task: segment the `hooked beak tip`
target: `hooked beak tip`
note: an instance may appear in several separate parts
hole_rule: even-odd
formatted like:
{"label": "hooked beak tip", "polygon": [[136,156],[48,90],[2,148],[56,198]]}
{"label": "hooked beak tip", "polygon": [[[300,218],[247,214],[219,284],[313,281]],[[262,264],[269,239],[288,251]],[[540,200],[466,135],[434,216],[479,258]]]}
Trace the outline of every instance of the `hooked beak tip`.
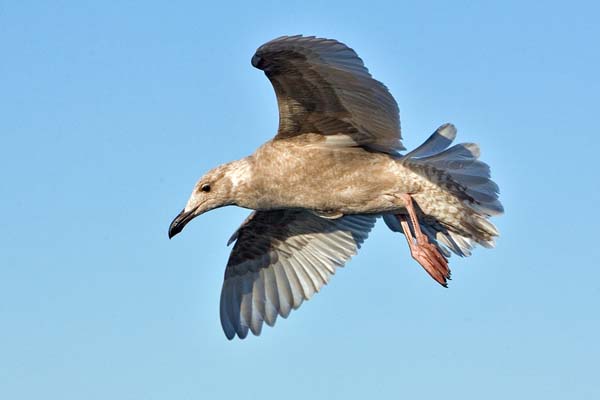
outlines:
{"label": "hooked beak tip", "polygon": [[169,228],[168,235],[169,239],[171,239],[181,231],[181,230],[174,229],[172,226]]}
{"label": "hooked beak tip", "polygon": [[176,235],[182,231],[185,226],[193,217],[193,210],[186,212],[185,209],[179,213],[171,223],[169,227],[168,234],[169,239],[171,239]]}

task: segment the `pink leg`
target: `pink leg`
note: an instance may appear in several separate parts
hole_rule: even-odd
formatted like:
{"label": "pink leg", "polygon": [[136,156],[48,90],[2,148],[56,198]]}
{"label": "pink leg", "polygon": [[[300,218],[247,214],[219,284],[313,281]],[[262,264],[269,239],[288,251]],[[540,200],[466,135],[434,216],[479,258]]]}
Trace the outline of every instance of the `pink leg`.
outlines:
{"label": "pink leg", "polygon": [[[421,265],[432,278],[445,287],[447,287],[447,281],[450,277],[450,272],[447,260],[435,245],[431,244],[425,234],[421,231],[411,195],[405,194],[404,198],[406,205],[410,220],[409,226],[409,220],[406,215],[398,214],[397,216],[408,242],[412,257]],[[412,232],[410,226],[412,225]]]}

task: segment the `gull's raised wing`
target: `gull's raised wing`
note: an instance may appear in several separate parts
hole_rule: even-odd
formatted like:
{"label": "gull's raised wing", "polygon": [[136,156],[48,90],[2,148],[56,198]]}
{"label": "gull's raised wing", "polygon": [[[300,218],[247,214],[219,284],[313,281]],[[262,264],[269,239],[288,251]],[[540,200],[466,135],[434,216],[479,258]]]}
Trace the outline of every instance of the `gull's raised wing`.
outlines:
{"label": "gull's raised wing", "polygon": [[326,135],[345,134],[350,136],[357,145],[384,152],[393,152],[404,149],[401,142],[399,112],[397,104],[385,85],[373,78],[354,50],[335,40],[300,36],[285,36],[273,40],[259,47],[252,59],[253,66],[264,71],[275,89],[279,111],[279,128],[276,138],[286,138],[306,133],[316,133]]}
{"label": "gull's raised wing", "polygon": [[220,316],[223,329],[229,340],[236,335],[244,339],[250,329],[255,336],[260,334],[263,322],[273,327],[278,315],[286,318],[292,309],[296,309],[329,281],[337,267],[342,267],[348,259],[356,253],[375,223],[377,217],[368,215],[350,215],[335,219],[325,219],[305,210],[254,211],[229,241],[236,241],[226,268],[220,303]]}

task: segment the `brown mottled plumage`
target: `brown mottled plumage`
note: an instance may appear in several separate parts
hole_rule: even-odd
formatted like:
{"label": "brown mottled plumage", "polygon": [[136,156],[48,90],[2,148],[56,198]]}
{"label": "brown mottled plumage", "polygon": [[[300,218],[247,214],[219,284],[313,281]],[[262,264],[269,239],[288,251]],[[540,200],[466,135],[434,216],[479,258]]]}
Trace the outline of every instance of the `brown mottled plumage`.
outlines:
{"label": "brown mottled plumage", "polygon": [[278,38],[260,47],[252,59],[253,66],[263,70],[274,86],[279,107],[280,121],[277,135],[248,157],[222,165],[210,171],[198,181],[184,209],[170,225],[169,237],[179,233],[192,218],[217,207],[235,205],[255,210],[229,240],[235,243],[227,265],[221,299],[221,322],[227,338],[246,337],[249,330],[258,336],[264,322],[273,326],[278,315],[285,317],[327,283],[329,279],[358,249],[380,216],[391,230],[405,234],[412,255],[435,280],[445,286],[450,273],[447,261],[450,252],[467,257],[475,243],[491,248],[498,233],[487,218],[503,212],[498,196],[498,186],[490,179],[489,166],[478,160],[479,150],[476,144],[460,144],[450,147],[457,131],[451,124],[442,125],[418,148],[404,155],[397,153],[402,150],[398,106],[385,86],[373,78],[353,50],[334,40],[294,36]]}

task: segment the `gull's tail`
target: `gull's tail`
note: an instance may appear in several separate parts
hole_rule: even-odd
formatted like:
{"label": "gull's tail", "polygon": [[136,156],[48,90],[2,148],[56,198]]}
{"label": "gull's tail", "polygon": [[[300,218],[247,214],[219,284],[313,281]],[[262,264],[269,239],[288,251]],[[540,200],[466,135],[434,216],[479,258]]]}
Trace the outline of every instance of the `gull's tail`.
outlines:
{"label": "gull's tail", "polygon": [[[478,145],[471,143],[463,143],[449,147],[456,136],[456,128],[450,124],[444,124],[439,128],[420,146],[403,156],[400,161],[412,170],[445,190],[461,201],[461,209],[452,217],[459,216],[450,223],[440,218],[420,218],[420,228],[445,255],[449,255],[451,251],[461,256],[469,256],[475,243],[488,247],[494,247],[494,238],[500,234],[494,225],[488,221],[489,216],[503,214],[503,208],[498,198],[499,190],[498,185],[491,179],[489,166],[478,159],[480,154]],[[384,215],[385,222],[392,230],[402,232],[394,215]]]}

